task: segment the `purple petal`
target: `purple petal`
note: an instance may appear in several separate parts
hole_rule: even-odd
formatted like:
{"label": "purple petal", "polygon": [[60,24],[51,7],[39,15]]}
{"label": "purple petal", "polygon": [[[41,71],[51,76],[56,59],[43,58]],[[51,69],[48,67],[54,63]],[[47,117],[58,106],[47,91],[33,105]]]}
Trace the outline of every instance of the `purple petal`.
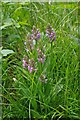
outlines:
{"label": "purple petal", "polygon": [[29,66],[28,67],[28,71],[29,69],[30,73],[33,71],[33,67]]}
{"label": "purple petal", "polygon": [[23,61],[23,67],[26,68],[28,64],[27,63],[23,58],[22,63]]}
{"label": "purple petal", "polygon": [[40,37],[40,34],[39,31],[36,37],[37,41]]}

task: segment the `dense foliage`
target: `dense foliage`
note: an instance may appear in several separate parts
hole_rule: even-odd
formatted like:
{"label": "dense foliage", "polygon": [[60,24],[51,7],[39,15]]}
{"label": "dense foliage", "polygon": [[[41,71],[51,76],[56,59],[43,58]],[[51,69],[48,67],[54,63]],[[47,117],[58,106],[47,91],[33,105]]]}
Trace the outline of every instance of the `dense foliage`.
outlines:
{"label": "dense foliage", "polygon": [[2,49],[1,53],[3,54],[2,65],[2,79],[3,101],[3,116],[4,120],[15,117],[21,119],[27,118],[30,119],[34,118],[39,119],[53,119],[53,118],[57,119],[64,118],[79,119],[80,117],[79,115],[80,107],[78,104],[79,103],[78,78],[79,63],[78,56],[78,3],[50,3],[52,4],[46,3],[1,3],[2,7],[2,15],[1,13],[2,24],[1,28],[2,32]]}

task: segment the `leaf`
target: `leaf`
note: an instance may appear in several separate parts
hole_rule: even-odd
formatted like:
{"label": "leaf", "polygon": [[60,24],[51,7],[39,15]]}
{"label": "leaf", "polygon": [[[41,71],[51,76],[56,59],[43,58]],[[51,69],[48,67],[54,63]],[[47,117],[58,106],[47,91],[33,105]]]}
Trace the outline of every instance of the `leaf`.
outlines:
{"label": "leaf", "polygon": [[12,23],[8,24],[6,24],[0,27],[1,30],[6,28],[7,27],[12,25]]}
{"label": "leaf", "polygon": [[10,54],[15,52],[12,50],[7,49],[3,49],[2,51],[1,49],[1,54],[4,56],[8,56],[6,55]]}
{"label": "leaf", "polygon": [[4,20],[4,24],[1,26],[0,27],[1,30],[4,29],[9,26],[13,25],[12,19],[10,18],[6,18],[8,19]]}
{"label": "leaf", "polygon": [[0,53],[3,47],[1,45],[0,49]]}
{"label": "leaf", "polygon": [[[2,47],[0,47],[0,60],[2,59],[2,54],[1,53]],[[1,62],[2,61],[0,61],[0,62]]]}
{"label": "leaf", "polygon": [[8,27],[13,25],[18,28],[20,28],[19,22],[18,24],[14,19],[10,18],[7,18],[2,26],[0,26],[0,30],[6,29]]}
{"label": "leaf", "polygon": [[55,91],[57,95],[63,88],[63,84],[59,84],[55,86]]}

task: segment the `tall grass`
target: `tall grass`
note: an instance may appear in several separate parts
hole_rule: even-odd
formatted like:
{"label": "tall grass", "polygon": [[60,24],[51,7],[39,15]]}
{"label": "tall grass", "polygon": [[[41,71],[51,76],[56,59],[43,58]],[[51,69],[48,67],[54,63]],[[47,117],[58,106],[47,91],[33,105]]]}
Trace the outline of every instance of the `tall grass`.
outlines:
{"label": "tall grass", "polygon": [[[3,118],[5,119],[14,118],[25,119],[23,118],[31,119],[35,118],[36,119],[58,119],[62,118],[73,119],[80,119],[79,113],[80,109],[79,104],[78,106],[79,101],[79,97],[78,84],[79,80],[78,75],[79,68],[78,51],[78,12],[77,14],[78,7],[77,3],[54,3],[50,4],[46,3],[27,3],[23,4],[17,3],[2,3],[3,10],[2,11],[2,17],[3,21],[2,26],[2,31],[3,47],[6,48],[13,49],[15,52],[15,54],[10,55],[4,58],[3,59],[3,65],[2,69],[3,73],[2,75],[3,81],[2,79],[3,99]],[[24,55],[28,55],[25,50],[24,46],[24,42],[29,31],[31,34],[31,31],[34,24],[37,28],[39,28],[41,34],[41,38],[38,42],[36,47],[34,51],[30,52],[29,55],[30,58],[34,58],[37,63],[37,55],[36,49],[41,45],[45,45],[46,47],[45,53],[46,57],[44,64],[42,64],[38,63],[37,66],[38,71],[33,73],[30,73],[27,68],[25,70],[22,65],[22,60],[24,56]],[[50,23],[54,29],[56,33],[56,41],[53,42],[52,46],[52,48],[50,42],[49,44],[49,40],[46,36],[45,30],[48,24],[49,23]],[[43,82],[39,80],[41,74],[45,74],[47,81],[48,82]]]}

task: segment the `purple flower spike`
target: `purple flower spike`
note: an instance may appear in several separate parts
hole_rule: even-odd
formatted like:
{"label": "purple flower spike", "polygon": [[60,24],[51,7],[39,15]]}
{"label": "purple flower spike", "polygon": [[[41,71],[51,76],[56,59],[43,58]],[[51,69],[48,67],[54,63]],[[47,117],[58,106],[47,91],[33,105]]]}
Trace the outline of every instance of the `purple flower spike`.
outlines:
{"label": "purple flower spike", "polygon": [[38,62],[42,62],[40,63],[44,64],[45,59],[43,58],[38,58]]}
{"label": "purple flower spike", "polygon": [[41,58],[38,58],[38,61],[41,62]]}
{"label": "purple flower spike", "polygon": [[39,31],[36,37],[37,40],[40,39],[40,33]]}
{"label": "purple flower spike", "polygon": [[26,60],[23,59],[22,62],[23,62],[23,66],[25,69],[28,65],[28,62],[27,64]]}
{"label": "purple flower spike", "polygon": [[33,67],[29,66],[28,67],[28,71],[29,70],[31,74],[33,70]]}
{"label": "purple flower spike", "polygon": [[38,48],[37,50],[38,54],[38,62],[41,62],[43,64],[45,60],[45,56],[43,52]]}
{"label": "purple flower spike", "polygon": [[53,28],[51,28],[53,27],[49,25],[51,24],[49,24],[46,30],[46,36],[50,38],[50,42],[54,41],[56,38],[56,33],[55,33]]}
{"label": "purple flower spike", "polygon": [[35,40],[39,40],[40,38],[40,31],[38,29],[37,30],[35,26],[33,26],[32,33],[32,38]]}

